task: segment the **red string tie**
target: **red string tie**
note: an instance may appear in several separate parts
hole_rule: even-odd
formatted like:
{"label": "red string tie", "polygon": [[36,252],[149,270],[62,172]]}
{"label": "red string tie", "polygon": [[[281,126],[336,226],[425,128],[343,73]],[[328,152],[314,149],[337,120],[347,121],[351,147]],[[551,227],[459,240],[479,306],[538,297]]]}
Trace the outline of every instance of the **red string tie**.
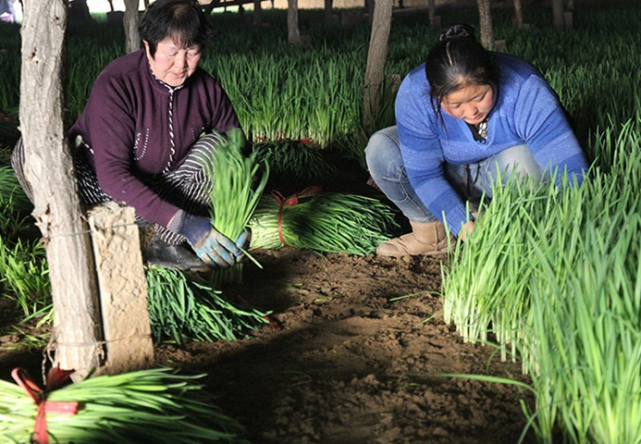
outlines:
{"label": "red string tie", "polygon": [[47,432],[46,413],[51,413],[67,415],[75,415],[78,411],[78,402],[47,401],[46,398],[48,393],[60,387],[70,376],[74,371],[62,370],[59,367],[51,369],[47,377],[46,385],[44,390],[40,389],[36,383],[31,378],[26,370],[21,368],[15,368],[11,375],[18,385],[23,388],[30,398],[36,403],[37,411],[32,439],[32,444],[49,444],[49,437]]}
{"label": "red string tie", "polygon": [[295,193],[286,198],[279,192],[274,190],[271,193],[275,200],[280,205],[279,209],[277,222],[278,224],[278,232],[279,238],[282,244],[286,246],[287,244],[283,235],[282,228],[282,216],[283,210],[285,206],[296,206],[299,202],[299,197],[309,195],[317,194],[321,192],[321,186],[311,186],[306,188],[302,192]]}

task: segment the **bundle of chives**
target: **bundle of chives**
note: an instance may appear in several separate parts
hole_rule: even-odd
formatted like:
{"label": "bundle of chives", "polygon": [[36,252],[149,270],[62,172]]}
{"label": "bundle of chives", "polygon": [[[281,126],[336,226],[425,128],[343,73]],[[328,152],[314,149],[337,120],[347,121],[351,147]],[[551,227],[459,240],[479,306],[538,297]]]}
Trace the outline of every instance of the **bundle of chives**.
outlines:
{"label": "bundle of chives", "polygon": [[187,339],[203,341],[228,340],[235,340],[260,324],[269,322],[266,317],[270,314],[253,309],[242,309],[223,298],[221,292],[208,286],[204,279],[195,274],[185,274],[175,269],[152,266],[147,267],[148,307],[152,332],[155,342],[160,342],[162,338],[168,337],[180,344]]}
{"label": "bundle of chives", "polygon": [[[211,157],[202,160],[205,171],[211,182],[210,194],[212,203],[211,215],[214,228],[234,242],[246,228],[269,178],[269,166],[264,162],[257,162],[257,152],[253,151],[247,156],[243,155],[244,137],[240,130],[231,130],[226,137],[221,137]],[[229,283],[242,283],[242,262],[238,261],[235,265],[224,269],[213,270],[211,274],[212,281],[217,287]],[[260,180],[254,181],[257,174],[261,175]]]}
{"label": "bundle of chives", "polygon": [[[74,415],[46,413],[46,426],[52,442],[63,444],[137,444],[145,442],[159,444],[226,443],[248,444],[243,427],[233,419],[228,417],[212,404],[212,397],[202,390],[203,386],[196,381],[206,375],[185,376],[168,369],[151,369],[111,376],[98,376],[51,391],[47,396],[47,401],[78,403],[78,412]],[[31,442],[37,408],[33,400],[17,385],[0,380],[0,442],[23,443]]]}
{"label": "bundle of chives", "polygon": [[323,193],[307,194],[303,192],[286,199],[279,197],[263,196],[249,223],[252,233],[251,249],[276,249],[286,245],[299,248],[305,248],[321,252],[337,253],[341,252],[364,256],[373,253],[378,245],[390,239],[399,229],[394,217],[395,213],[389,206],[375,199],[363,196],[339,193]]}
{"label": "bundle of chives", "polygon": [[258,160],[264,161],[269,165],[270,173],[269,186],[282,192],[292,192],[312,183],[319,184],[336,177],[337,169],[326,161],[320,151],[312,149],[301,141],[291,140],[281,140],[256,143],[254,145]]}

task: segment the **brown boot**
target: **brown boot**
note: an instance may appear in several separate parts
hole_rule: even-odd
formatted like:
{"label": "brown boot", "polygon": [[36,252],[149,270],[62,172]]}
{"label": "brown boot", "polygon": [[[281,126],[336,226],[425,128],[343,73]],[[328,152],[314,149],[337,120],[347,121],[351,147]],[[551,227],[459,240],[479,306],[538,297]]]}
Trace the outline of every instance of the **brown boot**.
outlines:
{"label": "brown boot", "polygon": [[[398,238],[389,240],[378,246],[376,253],[382,256],[400,257],[410,255],[434,255],[448,251],[448,237],[444,225],[440,222],[417,223],[410,221],[413,231]],[[450,242],[454,242],[453,236]]]}

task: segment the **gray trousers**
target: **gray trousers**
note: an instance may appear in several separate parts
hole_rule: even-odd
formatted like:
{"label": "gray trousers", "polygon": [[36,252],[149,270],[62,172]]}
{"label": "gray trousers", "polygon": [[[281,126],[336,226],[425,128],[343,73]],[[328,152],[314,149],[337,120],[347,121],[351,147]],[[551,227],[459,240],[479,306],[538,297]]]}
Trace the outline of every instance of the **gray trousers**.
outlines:
{"label": "gray trousers", "polygon": [[[184,163],[179,167],[166,173],[152,176],[142,176],[138,178],[166,201],[189,213],[206,217],[210,216],[211,201],[210,192],[211,184],[203,168],[203,161],[210,158],[218,141],[218,136],[212,134],[203,137],[195,143],[190,154]],[[73,160],[80,198],[83,204],[90,206],[115,199],[103,191],[99,184],[95,171],[89,162],[85,159],[82,147],[73,147]],[[25,152],[22,137],[17,143],[12,153],[11,163],[20,184],[29,198],[33,203],[33,194],[31,186],[26,179],[24,173]],[[161,239],[173,245],[177,245],[185,241],[184,237],[161,226],[144,219],[136,215],[136,221],[141,226],[154,225],[155,234]]]}
{"label": "gray trousers", "polygon": [[[367,165],[372,178],[381,190],[401,211],[410,221],[422,223],[433,222],[439,220],[420,199],[408,179],[401,153],[397,127],[393,126],[378,131],[372,135],[365,150]],[[461,197],[473,204],[478,203],[484,194],[487,200],[492,198],[492,185],[501,172],[504,184],[512,174],[533,178],[540,182],[547,180],[546,174],[533,157],[526,145],[516,145],[476,163],[465,165],[444,164],[446,178]]]}

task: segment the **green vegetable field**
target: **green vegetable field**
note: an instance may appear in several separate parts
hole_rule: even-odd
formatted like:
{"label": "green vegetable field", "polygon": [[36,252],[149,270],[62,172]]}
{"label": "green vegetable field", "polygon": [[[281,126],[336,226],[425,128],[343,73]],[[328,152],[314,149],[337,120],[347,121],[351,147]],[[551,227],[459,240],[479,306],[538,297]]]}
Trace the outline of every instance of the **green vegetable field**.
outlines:
{"label": "green vegetable field", "polygon": [[[263,9],[264,27],[243,24],[235,13],[213,14],[217,37],[204,51],[201,65],[222,82],[255,149],[250,164],[225,167],[215,178],[241,167],[256,173],[259,163],[269,165],[254,195],[249,182],[238,184],[243,201],[231,192],[221,200],[239,206],[235,220],[218,220],[236,236],[248,224],[254,231],[252,259],[220,288],[222,277],[187,282],[184,275],[148,267],[149,308],[159,365],[211,373],[206,379],[225,411],[240,421],[255,444],[288,443],[522,443],[641,444],[641,50],[641,9],[635,4],[576,1],[572,31],[553,31],[551,6],[545,2],[524,2],[524,29],[513,27],[511,1],[492,9],[495,40],[505,40],[507,52],[526,58],[541,70],[573,119],[576,134],[591,163],[590,179],[574,187],[560,170],[563,186],[514,184],[496,188],[492,202],[482,208],[473,235],[444,258],[380,259],[373,254],[377,244],[397,233],[402,223],[383,196],[368,186],[363,153],[368,137],[362,126],[363,84],[370,32],[367,21],[350,28],[324,23],[322,10],[300,10],[301,33],[310,36],[310,43],[294,47],[287,43],[286,11]],[[12,365],[10,350],[26,350],[36,362],[48,342],[53,315],[45,252],[30,214],[31,208],[9,166],[10,151],[19,137],[20,27],[0,24],[0,379]],[[69,126],[82,110],[98,73],[112,60],[124,54],[124,32],[97,15],[91,25],[72,24],[68,27],[65,84],[65,117]],[[375,130],[394,124],[394,81],[421,63],[440,32],[427,26],[427,10],[410,13],[399,11],[393,17],[381,111],[373,119]],[[461,22],[479,23],[477,8],[468,6],[439,9],[443,25]],[[297,207],[282,204],[293,192],[322,183],[330,192],[295,195]],[[15,424],[7,426],[9,395],[0,398],[0,440]],[[332,224],[323,214],[340,217],[341,224]]]}

